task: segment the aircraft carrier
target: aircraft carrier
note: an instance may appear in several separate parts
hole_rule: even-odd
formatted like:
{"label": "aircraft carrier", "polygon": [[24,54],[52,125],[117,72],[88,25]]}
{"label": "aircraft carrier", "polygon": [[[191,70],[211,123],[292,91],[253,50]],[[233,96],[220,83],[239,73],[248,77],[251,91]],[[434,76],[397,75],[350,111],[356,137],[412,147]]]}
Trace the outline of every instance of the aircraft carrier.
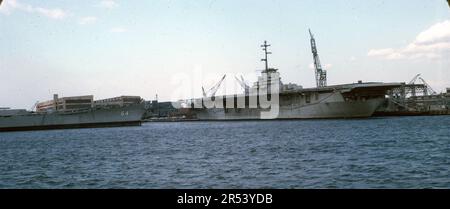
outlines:
{"label": "aircraft carrier", "polygon": [[[270,112],[270,108],[263,108],[259,106],[252,107],[248,105],[242,108],[232,107],[239,99],[250,101],[252,96],[237,95],[235,96],[224,96],[221,98],[216,97],[214,102],[220,101],[225,101],[223,107],[203,108],[193,108],[197,119],[204,120],[231,120],[264,119],[315,119],[338,118],[357,118],[370,117],[375,111],[385,100],[385,92],[398,85],[395,83],[358,83],[335,86],[330,86],[326,88],[316,89],[315,88],[290,91],[282,91],[279,95],[279,102],[278,113],[273,117],[263,117],[263,112]],[[205,104],[205,99],[198,99],[194,102]],[[226,102],[234,100],[236,102]]]}
{"label": "aircraft carrier", "polygon": [[137,126],[141,125],[141,120],[145,112],[145,108],[143,100],[137,96],[124,96],[101,100],[94,101],[92,95],[87,96],[67,97],[59,98],[54,94],[54,99],[49,101],[38,103],[35,104],[36,111],[28,111],[24,109],[20,109],[0,108],[0,131],[15,131],[32,130],[55,129],[78,128],[104,127],[125,126]]}
{"label": "aircraft carrier", "polygon": [[[240,80],[236,78],[244,89],[244,94],[233,95],[215,96],[215,93],[225,77],[216,85],[212,89],[213,94],[209,95],[203,90],[203,98],[192,99],[186,103],[190,107],[191,111],[195,113],[196,118],[202,120],[237,120],[260,119],[309,119],[332,118],[353,118],[370,117],[375,111],[385,100],[386,95],[389,90],[400,87],[401,83],[389,83],[375,82],[363,83],[361,80],[356,83],[339,85],[327,85],[326,71],[322,69],[318,55],[314,37],[310,30],[311,41],[311,45],[314,61],[317,88],[307,88],[294,84],[283,84],[277,68],[269,68],[268,63],[268,45],[266,40],[262,46],[266,56],[261,60],[265,62],[265,68],[252,87],[245,84],[243,78]],[[261,98],[263,98],[266,104],[261,104]],[[272,101],[275,97],[279,101]]]}

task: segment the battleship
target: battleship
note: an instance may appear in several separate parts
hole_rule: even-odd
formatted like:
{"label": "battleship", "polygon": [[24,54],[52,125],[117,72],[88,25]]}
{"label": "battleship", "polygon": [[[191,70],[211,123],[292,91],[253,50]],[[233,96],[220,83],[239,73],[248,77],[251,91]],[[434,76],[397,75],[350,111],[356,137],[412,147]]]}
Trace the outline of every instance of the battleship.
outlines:
{"label": "battleship", "polygon": [[[265,62],[265,68],[252,87],[245,84],[242,78],[241,82],[245,92],[241,94],[218,96],[214,95],[220,85],[220,83],[214,87],[214,91],[211,96],[207,96],[204,91],[202,98],[191,99],[187,104],[199,120],[234,120],[269,119],[314,119],[337,118],[359,118],[370,117],[385,100],[386,95],[389,90],[400,87],[401,83],[365,82],[359,81],[355,83],[338,85],[327,85],[327,75],[325,70],[321,66],[318,54],[315,40],[313,34],[309,31],[311,39],[310,40],[313,55],[317,87],[313,88],[303,88],[302,86],[294,84],[283,84],[278,69],[268,67],[268,55],[272,53],[267,51],[269,46],[266,41],[261,46],[266,55],[261,61]],[[268,105],[264,105],[260,102],[262,97]],[[276,114],[267,114],[273,111]],[[270,102],[274,98],[278,100]]]}
{"label": "battleship", "polygon": [[85,96],[67,97],[59,98],[56,93],[53,98],[55,99],[35,104],[36,111],[28,111],[24,109],[20,109],[0,108],[0,131],[18,131],[33,130],[56,129],[79,128],[109,127],[124,126],[137,126],[141,125],[141,119],[145,112],[144,102],[139,96],[123,96],[112,98],[94,101],[92,95]]}

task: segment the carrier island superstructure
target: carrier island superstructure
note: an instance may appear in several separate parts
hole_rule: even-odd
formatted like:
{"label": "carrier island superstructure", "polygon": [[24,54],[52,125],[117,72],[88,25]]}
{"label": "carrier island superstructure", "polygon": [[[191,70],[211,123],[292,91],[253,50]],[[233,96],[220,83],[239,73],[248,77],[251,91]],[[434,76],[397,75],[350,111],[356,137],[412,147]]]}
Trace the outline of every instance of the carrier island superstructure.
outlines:
{"label": "carrier island superstructure", "polygon": [[101,127],[124,126],[130,126],[141,125],[141,120],[145,112],[145,108],[143,100],[138,96],[123,96],[100,100],[94,100],[92,95],[83,96],[65,97],[60,98],[55,94],[53,100],[37,103],[35,105],[35,111],[28,111],[24,109],[18,109],[0,108],[0,131],[12,131],[31,130],[52,129],[75,128]]}
{"label": "carrier island superstructure", "polygon": [[[188,105],[198,119],[203,120],[236,120],[259,119],[303,119],[326,118],[351,118],[370,117],[379,106],[384,102],[387,91],[400,86],[400,83],[364,82],[359,81],[356,83],[337,85],[327,85],[327,76],[326,71],[322,69],[317,50],[315,39],[310,30],[310,39],[315,69],[316,81],[316,88],[307,88],[294,84],[282,84],[279,69],[269,68],[268,55],[271,54],[268,50],[269,46],[266,41],[262,46],[264,53],[263,61],[265,66],[257,80],[251,87],[247,86],[242,94],[216,96],[214,95],[207,97],[192,99],[188,101]],[[279,100],[274,103],[269,103],[265,105],[261,103],[262,97],[264,102],[276,98]],[[268,112],[272,111],[276,105],[276,115],[272,114],[267,117],[262,115]]]}

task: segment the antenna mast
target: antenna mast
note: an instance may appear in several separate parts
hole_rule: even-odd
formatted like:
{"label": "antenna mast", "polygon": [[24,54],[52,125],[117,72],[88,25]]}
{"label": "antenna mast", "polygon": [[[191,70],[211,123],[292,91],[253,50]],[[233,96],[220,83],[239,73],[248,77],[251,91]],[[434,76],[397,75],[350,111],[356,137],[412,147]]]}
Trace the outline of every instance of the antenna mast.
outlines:
{"label": "antenna mast", "polygon": [[309,30],[309,31],[311,39],[311,47],[313,55],[314,63],[316,78],[316,84],[318,88],[319,88],[327,86],[327,75],[326,71],[322,69],[319,58],[318,54],[315,40],[313,35],[310,29]]}
{"label": "antenna mast", "polygon": [[271,46],[272,45],[268,45],[266,40],[265,42],[264,40],[264,44],[260,46],[262,47],[264,52],[265,52],[265,58],[260,60],[265,62],[265,72],[268,72],[268,54],[272,54],[272,53],[267,51],[267,47]]}

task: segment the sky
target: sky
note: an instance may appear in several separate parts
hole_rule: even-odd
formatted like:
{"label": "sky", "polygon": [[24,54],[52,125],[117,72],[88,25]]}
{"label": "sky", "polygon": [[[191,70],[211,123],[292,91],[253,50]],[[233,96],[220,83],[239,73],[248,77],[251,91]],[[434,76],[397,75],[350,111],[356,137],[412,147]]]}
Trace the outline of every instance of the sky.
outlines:
{"label": "sky", "polygon": [[264,64],[260,60],[263,56],[260,46],[265,39],[271,44],[269,62],[270,67],[278,68],[284,83],[296,83],[305,87],[315,87],[315,82],[308,28],[314,33],[322,65],[328,72],[328,84],[354,83],[360,80],[370,82],[408,82],[418,73],[438,92],[444,91],[450,84],[450,8],[445,0],[398,0],[394,1],[326,0],[132,0],[82,0],[78,1],[64,0],[47,1],[31,0],[4,0],[0,6],[0,107],[31,108],[35,102],[49,100],[55,92],[61,96],[94,95],[95,100],[123,95],[137,95],[149,100],[154,99],[157,93],[160,101],[170,101],[181,98],[180,92],[190,92],[183,97],[197,97],[202,95],[201,87],[210,88],[226,73],[228,77],[218,94],[242,91],[236,83],[234,76],[242,74],[249,83],[255,81]]}

